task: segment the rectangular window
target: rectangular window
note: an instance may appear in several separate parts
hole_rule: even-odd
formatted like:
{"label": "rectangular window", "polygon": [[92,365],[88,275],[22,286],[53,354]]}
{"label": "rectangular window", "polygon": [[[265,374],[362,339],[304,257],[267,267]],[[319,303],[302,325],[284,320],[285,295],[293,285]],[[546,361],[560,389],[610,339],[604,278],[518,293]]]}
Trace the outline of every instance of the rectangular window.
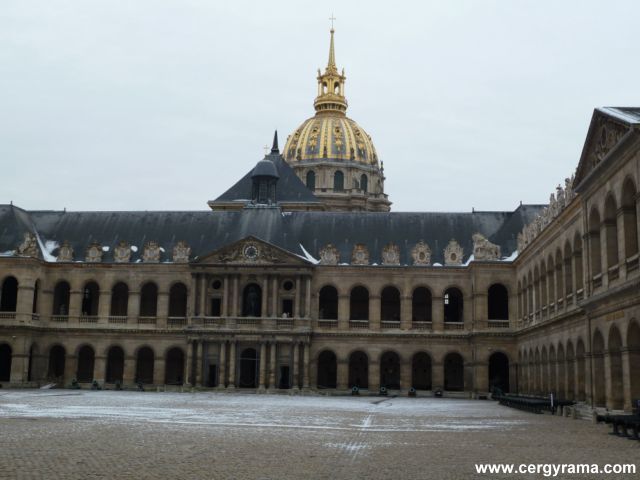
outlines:
{"label": "rectangular window", "polygon": [[221,299],[219,298],[212,298],[211,301],[211,305],[210,316],[216,317],[220,317],[221,315]]}

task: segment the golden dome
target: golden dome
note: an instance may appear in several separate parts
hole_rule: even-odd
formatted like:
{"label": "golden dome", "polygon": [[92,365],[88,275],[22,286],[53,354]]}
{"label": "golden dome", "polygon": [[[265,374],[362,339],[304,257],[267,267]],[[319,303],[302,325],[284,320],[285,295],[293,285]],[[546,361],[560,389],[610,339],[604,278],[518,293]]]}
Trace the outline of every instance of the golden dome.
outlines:
{"label": "golden dome", "polygon": [[353,120],[343,115],[324,112],[304,121],[287,140],[284,152],[286,160],[292,165],[298,162],[314,160],[353,162],[378,167],[378,157],[370,136]]}

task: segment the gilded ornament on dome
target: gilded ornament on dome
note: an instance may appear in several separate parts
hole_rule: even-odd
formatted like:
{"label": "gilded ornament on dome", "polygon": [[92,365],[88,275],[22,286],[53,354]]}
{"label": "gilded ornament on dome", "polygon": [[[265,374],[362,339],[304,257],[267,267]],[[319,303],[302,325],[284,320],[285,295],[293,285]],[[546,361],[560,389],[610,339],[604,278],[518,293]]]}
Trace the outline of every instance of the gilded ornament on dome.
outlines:
{"label": "gilded ornament on dome", "polygon": [[382,255],[382,265],[400,265],[400,247],[391,242],[383,248]]}
{"label": "gilded ornament on dome", "polygon": [[101,246],[98,242],[93,242],[87,249],[85,255],[85,261],[89,263],[98,263],[102,261],[103,251]]}
{"label": "gilded ornament on dome", "polygon": [[130,261],[131,255],[131,247],[126,241],[122,240],[114,249],[113,259],[117,263],[126,263]]}
{"label": "gilded ornament on dome", "polygon": [[414,247],[412,250],[413,265],[429,265],[431,262],[431,250],[429,246],[421,239]]}
{"label": "gilded ornament on dome", "polygon": [[146,263],[158,263],[160,260],[160,256],[161,252],[160,245],[155,241],[148,241],[144,247],[143,254],[143,261]]}
{"label": "gilded ornament on dome", "polygon": [[69,262],[73,261],[74,251],[70,244],[65,240],[59,249],[57,260],[59,262]]}
{"label": "gilded ornament on dome", "polygon": [[179,241],[173,248],[173,262],[178,263],[188,263],[191,250],[187,243],[183,241]]}
{"label": "gilded ornament on dome", "polygon": [[463,254],[463,250],[462,248],[455,239],[451,239],[444,251],[445,266],[453,265],[453,266],[462,264]]}
{"label": "gilded ornament on dome", "polygon": [[352,264],[357,265],[369,265],[369,253],[366,245],[362,244],[356,244],[353,249],[352,256]]}
{"label": "gilded ornament on dome", "polygon": [[328,244],[320,250],[320,263],[326,265],[338,265],[340,258],[340,252],[333,244]]}

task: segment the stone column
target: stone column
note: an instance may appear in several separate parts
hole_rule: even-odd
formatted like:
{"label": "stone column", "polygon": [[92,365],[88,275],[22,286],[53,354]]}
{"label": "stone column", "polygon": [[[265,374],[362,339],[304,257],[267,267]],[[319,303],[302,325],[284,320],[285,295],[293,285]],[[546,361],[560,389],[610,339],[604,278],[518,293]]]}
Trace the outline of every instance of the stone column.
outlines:
{"label": "stone column", "polygon": [[261,317],[268,317],[268,278],[265,274],[262,284],[261,307]]}
{"label": "stone column", "polygon": [[[232,306],[232,317],[239,317],[238,307],[239,299],[238,300],[239,292],[238,293],[239,285],[239,280],[237,275],[233,275],[233,289],[231,298]],[[234,362],[235,364],[235,359]]]}
{"label": "stone column", "polygon": [[[488,366],[488,362],[481,362],[479,361],[475,363],[475,368],[472,369],[475,370],[473,381],[473,389],[477,392],[489,392]],[[466,374],[465,376],[465,390],[469,390],[469,387],[466,383]],[[465,369],[466,371],[466,364]]]}
{"label": "stone column", "polygon": [[196,353],[195,376],[195,383],[197,387],[202,387],[203,381],[203,340],[198,340],[196,343]]}
{"label": "stone column", "polygon": [[301,291],[301,285],[300,276],[296,277],[295,288],[294,312],[294,317],[300,317],[302,316],[300,307]]}
{"label": "stone column", "polygon": [[584,360],[584,368],[585,372],[584,377],[584,396],[586,402],[593,406],[592,378],[592,354],[589,352],[585,352],[583,362]]}
{"label": "stone column", "polygon": [[169,310],[169,292],[164,291],[160,291],[158,294],[157,317],[157,326],[160,328],[166,328],[168,322]]}
{"label": "stone column", "polygon": [[199,303],[198,316],[202,317],[206,316],[206,297],[207,283],[207,279],[205,274],[201,274],[199,281]]}
{"label": "stone column", "polygon": [[604,354],[604,368],[605,384],[605,388],[606,404],[607,408],[614,409],[614,402],[613,385],[611,373],[611,356],[608,350]]}
{"label": "stone column", "polygon": [[412,327],[412,296],[401,296],[401,323],[400,328],[403,330],[410,330]]}
{"label": "stone column", "polygon": [[444,363],[441,361],[434,361],[432,364],[432,390],[439,390],[437,389],[444,390]]}
{"label": "stone column", "polygon": [[337,359],[337,389],[343,391],[348,389],[348,359]]}
{"label": "stone column", "polygon": [[349,317],[350,313],[349,309],[350,303],[350,299],[349,295],[339,294],[338,299],[338,326],[340,330],[348,330],[349,326]]}
{"label": "stone column", "polygon": [[368,390],[371,392],[378,393],[380,386],[380,358],[376,358],[374,359],[370,358],[368,367],[369,373],[369,383]]}
{"label": "stone column", "polygon": [[133,356],[125,355],[124,361],[123,378],[122,385],[131,385],[135,384],[136,362],[136,358]]}
{"label": "stone column", "polygon": [[165,365],[166,365],[164,357],[155,357],[154,360],[153,383],[157,385],[162,385],[166,383],[165,374]]}
{"label": "stone column", "polygon": [[65,365],[63,377],[63,385],[61,386],[66,386],[70,384],[72,379],[77,379],[77,359],[76,355],[70,354],[65,355]]}
{"label": "stone column", "polygon": [[264,391],[265,387],[265,379],[266,357],[266,343],[262,342],[260,345],[260,349],[259,380],[259,389]]}
{"label": "stone column", "polygon": [[401,390],[409,390],[412,386],[412,366],[411,359],[404,359],[400,358],[400,386]]}
{"label": "stone column", "polygon": [[273,275],[272,280],[272,295],[271,308],[270,317],[276,317],[278,313],[278,277]]}
{"label": "stone column", "polygon": [[271,342],[270,345],[269,375],[269,379],[268,381],[270,389],[276,389],[276,360],[277,342]]}
{"label": "stone column", "polygon": [[41,318],[51,315],[53,310],[53,292],[42,287],[39,293],[39,307],[38,312],[41,316]]}
{"label": "stone column", "polygon": [[228,275],[225,275],[223,281],[223,288],[222,311],[222,316],[225,317],[229,316],[229,310],[228,306],[229,298],[229,286]]}
{"label": "stone column", "polygon": [[111,290],[102,290],[102,288],[99,292],[99,303],[98,308],[99,322],[106,323],[110,312],[111,294]]}
{"label": "stone column", "polygon": [[226,388],[226,341],[222,340],[220,343],[218,369],[219,369],[218,378],[218,388]]}
{"label": "stone column", "polygon": [[380,330],[381,314],[381,300],[379,295],[370,295],[369,300],[369,328],[373,330]]}
{"label": "stone column", "polygon": [[20,338],[11,345],[12,350],[10,378],[10,383],[19,384],[27,381],[28,356],[28,350],[26,344],[26,338]]}
{"label": "stone column", "polygon": [[139,315],[140,307],[140,291],[130,291],[128,296],[127,313],[127,323],[132,322],[136,322]]}
{"label": "stone column", "polygon": [[[77,319],[81,315],[82,299],[82,290],[71,289],[70,293],[69,306],[69,318]],[[19,285],[18,292],[18,312],[24,312],[20,309],[21,291],[22,290]],[[31,296],[33,293],[33,289],[29,287],[31,291]],[[27,311],[31,312],[31,308]],[[26,313],[27,309],[23,311]]]}
{"label": "stone column", "polygon": [[304,343],[304,352],[303,357],[304,361],[303,366],[303,388],[308,390],[309,386],[309,378],[310,370],[309,372],[310,362],[310,343]]}
{"label": "stone column", "polygon": [[185,368],[186,372],[184,376],[185,381],[184,382],[184,386],[192,386],[194,383],[195,377],[193,369],[194,365],[194,352],[195,348],[194,341],[190,340],[189,339],[187,347],[187,355]]}
{"label": "stone column", "polygon": [[444,311],[443,296],[434,296],[432,300],[432,330],[440,332],[444,330]]}
{"label": "stone column", "polygon": [[293,346],[293,376],[292,389],[299,389],[299,344],[296,340]]}
{"label": "stone column", "polygon": [[235,388],[236,376],[236,340],[234,339],[230,341],[229,358],[229,385],[228,385],[231,389]]}
{"label": "stone column", "polygon": [[[624,400],[623,407],[625,411],[631,411],[632,405],[631,377],[634,373],[631,371],[630,352],[628,348],[621,349],[622,376],[623,390],[623,398]],[[639,374],[635,371],[635,375]]]}
{"label": "stone column", "polygon": [[311,277],[306,277],[305,284],[305,312],[304,316],[307,318],[311,318],[312,314],[312,310],[311,287]]}
{"label": "stone column", "polygon": [[106,360],[107,360],[105,356],[101,355],[100,356],[96,355],[94,358],[94,366],[93,379],[97,381],[101,385],[103,385],[105,381],[106,365]]}

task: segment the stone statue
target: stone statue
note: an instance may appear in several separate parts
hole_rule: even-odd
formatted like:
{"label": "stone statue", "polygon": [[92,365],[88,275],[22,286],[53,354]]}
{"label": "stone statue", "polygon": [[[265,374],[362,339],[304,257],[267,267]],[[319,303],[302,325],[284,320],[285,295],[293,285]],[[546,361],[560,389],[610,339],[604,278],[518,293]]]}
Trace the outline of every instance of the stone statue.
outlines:
{"label": "stone statue", "polygon": [[472,236],[473,242],[473,250],[474,260],[478,261],[499,260],[501,254],[499,246],[489,242],[481,233],[477,233]]}

